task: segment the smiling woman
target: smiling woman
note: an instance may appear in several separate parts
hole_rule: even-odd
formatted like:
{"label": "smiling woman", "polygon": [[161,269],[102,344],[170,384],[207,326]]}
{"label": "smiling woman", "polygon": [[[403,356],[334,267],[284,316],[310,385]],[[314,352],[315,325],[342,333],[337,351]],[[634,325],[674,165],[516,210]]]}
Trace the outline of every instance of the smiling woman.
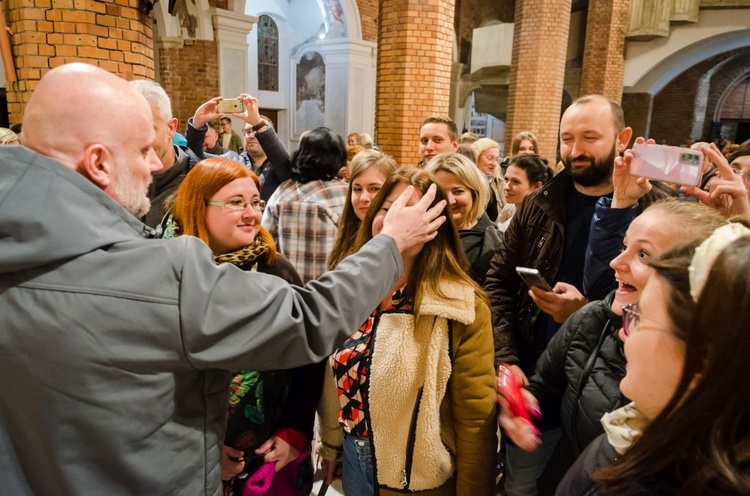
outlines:
{"label": "smiling woman", "polygon": [[[246,370],[237,372],[232,378],[227,429],[222,458],[222,478],[225,482],[225,494],[242,494],[244,485],[270,484],[267,494],[278,494],[282,484],[294,484],[301,493],[309,494],[312,482],[309,452],[313,421],[323,382],[323,364],[316,364],[285,371],[259,372]],[[261,217],[265,204],[259,193],[260,181],[255,174],[237,162],[220,158],[210,158],[199,163],[188,173],[178,190],[174,202],[174,229],[180,234],[196,236],[208,244],[217,264],[231,263],[243,270],[255,270],[280,277],[293,284],[301,285],[302,281],[288,260],[277,252],[272,237],[261,225]]]}

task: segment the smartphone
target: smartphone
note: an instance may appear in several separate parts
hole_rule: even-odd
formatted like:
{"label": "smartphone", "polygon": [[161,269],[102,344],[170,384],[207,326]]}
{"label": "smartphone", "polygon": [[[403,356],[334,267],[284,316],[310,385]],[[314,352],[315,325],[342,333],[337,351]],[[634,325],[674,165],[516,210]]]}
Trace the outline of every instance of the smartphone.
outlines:
{"label": "smartphone", "polygon": [[244,106],[242,101],[237,99],[225,99],[218,102],[217,108],[218,112],[227,114],[230,113],[240,113],[244,111]]}
{"label": "smartphone", "polygon": [[703,167],[703,155],[700,151],[672,146],[660,145],[635,144],[632,149],[633,158],[630,165],[630,173],[634,175],[682,185],[697,186],[701,183]]}
{"label": "smartphone", "polygon": [[538,270],[534,268],[520,267],[516,267],[516,271],[523,281],[528,287],[537,286],[544,290],[549,291],[553,291],[553,289],[541,275]]}
{"label": "smartphone", "polygon": [[498,388],[498,392],[509,402],[511,414],[515,417],[521,417],[531,422],[530,410],[523,396],[521,383],[515,375],[507,366],[501,364],[497,366]]}

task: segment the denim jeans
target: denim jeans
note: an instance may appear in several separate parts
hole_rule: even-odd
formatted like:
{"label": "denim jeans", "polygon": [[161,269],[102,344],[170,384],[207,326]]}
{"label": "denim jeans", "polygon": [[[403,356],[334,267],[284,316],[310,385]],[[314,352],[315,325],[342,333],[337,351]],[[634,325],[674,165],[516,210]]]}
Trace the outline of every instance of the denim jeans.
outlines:
{"label": "denim jeans", "polygon": [[361,438],[344,433],[343,444],[343,457],[342,482],[343,490],[345,495],[362,496],[372,496],[374,493],[374,469],[372,459],[371,447],[369,439]]}
{"label": "denim jeans", "polygon": [[527,452],[509,442],[506,447],[506,467],[504,489],[506,496],[537,496],[537,481],[542,475],[549,460],[552,455],[561,436],[561,428],[556,428],[541,434],[542,443],[532,452]]}

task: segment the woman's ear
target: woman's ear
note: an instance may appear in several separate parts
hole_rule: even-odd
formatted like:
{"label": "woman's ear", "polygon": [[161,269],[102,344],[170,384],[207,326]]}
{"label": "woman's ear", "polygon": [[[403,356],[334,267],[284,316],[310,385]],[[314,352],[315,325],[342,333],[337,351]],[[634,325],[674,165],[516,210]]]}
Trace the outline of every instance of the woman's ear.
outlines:
{"label": "woman's ear", "polygon": [[537,181],[537,182],[534,189],[538,189],[542,187],[543,186],[543,182],[541,181]]}
{"label": "woman's ear", "polygon": [[114,163],[112,155],[104,145],[100,144],[91,144],[84,152],[84,157],[79,172],[89,179],[92,182],[102,189],[106,189],[112,182],[112,176],[114,169]]}

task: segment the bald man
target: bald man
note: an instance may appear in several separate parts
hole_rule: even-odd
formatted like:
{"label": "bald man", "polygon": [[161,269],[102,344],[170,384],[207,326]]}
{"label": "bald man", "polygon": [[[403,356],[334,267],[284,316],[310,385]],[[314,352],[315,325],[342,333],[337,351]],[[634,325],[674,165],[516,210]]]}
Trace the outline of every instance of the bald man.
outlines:
{"label": "bald man", "polygon": [[220,462],[230,369],[285,369],[325,359],[368,315],[397,282],[403,267],[399,251],[430,240],[443,220],[444,201],[427,209],[434,196],[430,192],[414,207],[406,207],[409,190],[389,209],[400,219],[396,228],[393,213],[386,216],[383,233],[333,271],[302,288],[292,288],[279,278],[213,263],[209,249],[197,238],[186,236],[168,240],[148,240],[151,230],[137,219],[148,207],[146,193],[151,174],[162,166],[152,146],[155,137],[150,105],[131,85],[106,71],[84,64],[69,64],[48,71],[25,108],[23,146],[0,149],[0,487],[0,493],[11,495],[221,495]]}

